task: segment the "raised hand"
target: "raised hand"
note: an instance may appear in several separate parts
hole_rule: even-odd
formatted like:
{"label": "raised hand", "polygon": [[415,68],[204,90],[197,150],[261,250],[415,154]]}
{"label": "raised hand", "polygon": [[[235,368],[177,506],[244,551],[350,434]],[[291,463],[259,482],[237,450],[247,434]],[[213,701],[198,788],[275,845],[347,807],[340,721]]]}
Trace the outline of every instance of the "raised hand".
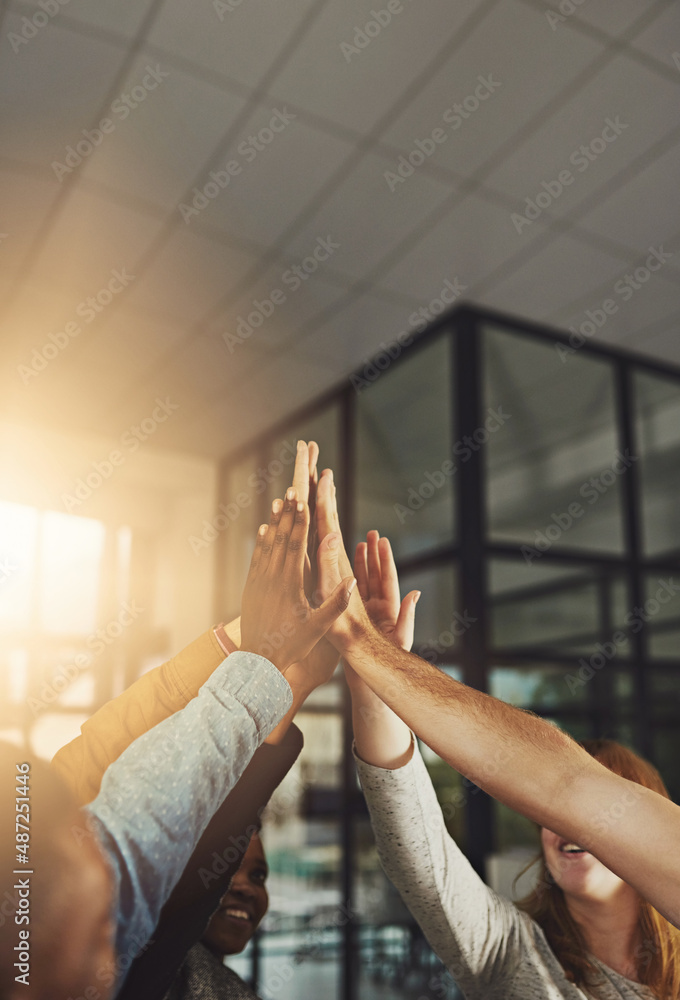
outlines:
{"label": "raised hand", "polygon": [[305,594],[303,583],[306,548],[309,526],[309,506],[298,499],[296,489],[292,487],[286,492],[286,501],[274,500],[269,524],[260,527],[242,600],[241,629],[241,648],[265,656],[283,671],[293,663],[306,658],[316,643],[348,605],[355,582],[351,575],[339,581],[319,608],[312,608]]}
{"label": "raised hand", "polygon": [[378,531],[368,531],[366,543],[359,543],[356,548],[354,567],[357,587],[369,617],[377,629],[396,644],[409,651],[413,643],[415,607],[420,595],[419,591],[411,591],[401,602],[398,577],[390,542],[386,537],[380,537]]}

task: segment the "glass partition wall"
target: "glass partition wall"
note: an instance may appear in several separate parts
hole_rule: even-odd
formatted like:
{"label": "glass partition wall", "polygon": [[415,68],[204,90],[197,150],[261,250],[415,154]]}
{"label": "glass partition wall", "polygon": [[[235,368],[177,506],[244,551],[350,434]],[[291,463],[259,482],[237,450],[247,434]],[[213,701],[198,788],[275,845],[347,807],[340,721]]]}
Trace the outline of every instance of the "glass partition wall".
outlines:
{"label": "glass partition wall", "polygon": [[[379,355],[344,384],[224,461],[220,497],[227,524],[219,537],[218,616],[237,612],[256,527],[268,517],[269,503],[289,485],[297,438],[315,438],[321,447],[321,466],[334,468],[348,549],[374,527],[392,540],[403,590],[421,589],[414,650],[456,678],[545,717],[577,737],[608,736],[626,742],[658,764],[674,798],[680,793],[680,460],[680,372],[496,313],[461,305],[399,351]],[[256,977],[262,996],[283,999],[323,993],[327,1000],[459,997],[380,868],[351,753],[351,725],[347,695],[339,670],[332,682],[317,691],[297,718],[306,740],[300,759],[273,799],[263,833],[270,864],[271,908],[264,929],[239,966],[244,974]],[[538,844],[532,825],[495,803],[422,746],[449,828],[477,870],[504,892],[504,880]]]}

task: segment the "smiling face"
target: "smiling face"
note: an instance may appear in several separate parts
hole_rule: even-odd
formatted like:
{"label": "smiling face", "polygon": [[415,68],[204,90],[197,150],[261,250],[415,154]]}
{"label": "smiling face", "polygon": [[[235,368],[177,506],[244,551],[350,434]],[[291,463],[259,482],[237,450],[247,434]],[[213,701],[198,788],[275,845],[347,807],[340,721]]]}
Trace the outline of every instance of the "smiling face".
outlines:
{"label": "smiling face", "polygon": [[266,886],[268,868],[260,837],[253,835],[240,867],[234,876],[230,888],[221,899],[219,908],[213,916],[203,937],[203,943],[217,955],[230,955],[242,952],[268,909],[268,897]]}
{"label": "smiling face", "polygon": [[607,868],[592,855],[573,842],[569,842],[543,827],[541,833],[541,843],[546,864],[555,882],[562,890],[567,898],[578,899],[584,902],[602,902],[611,901],[632,890],[625,882]]}

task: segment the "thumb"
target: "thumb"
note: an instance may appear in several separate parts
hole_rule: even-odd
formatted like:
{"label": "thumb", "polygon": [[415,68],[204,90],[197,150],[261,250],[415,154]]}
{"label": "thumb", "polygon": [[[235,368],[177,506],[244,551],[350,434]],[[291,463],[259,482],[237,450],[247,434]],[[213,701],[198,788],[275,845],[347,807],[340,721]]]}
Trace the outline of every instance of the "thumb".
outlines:
{"label": "thumb", "polygon": [[347,609],[353,591],[356,585],[356,579],[352,577],[347,577],[338,584],[331,594],[313,614],[318,628],[320,636],[324,635],[337,618]]}
{"label": "thumb", "polygon": [[317,554],[318,576],[318,585],[322,599],[329,596],[342,580],[339,568],[339,537],[337,533],[330,533],[323,538],[318,547]]}
{"label": "thumb", "polygon": [[409,652],[413,644],[415,621],[415,613],[416,605],[420,596],[420,591],[411,591],[405,597],[401,603],[400,609],[393,635],[394,641],[404,649]]}

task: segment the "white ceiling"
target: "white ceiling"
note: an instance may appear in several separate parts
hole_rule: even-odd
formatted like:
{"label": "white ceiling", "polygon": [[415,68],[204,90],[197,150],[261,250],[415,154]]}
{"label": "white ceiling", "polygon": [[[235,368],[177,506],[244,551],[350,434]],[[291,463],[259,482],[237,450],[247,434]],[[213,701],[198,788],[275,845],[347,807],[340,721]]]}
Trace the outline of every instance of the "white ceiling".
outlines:
{"label": "white ceiling", "polygon": [[[620,306],[600,330],[602,340],[680,364],[680,6],[670,0],[559,0],[326,0],[140,0],[136,1],[12,0],[2,8],[0,267],[1,351],[0,398],[8,418],[117,436],[152,411],[156,396],[169,397],[180,407],[149,444],[220,456],[338,381],[409,325],[409,316],[437,296],[447,279],[465,288],[465,299],[562,327],[579,324],[608,297]],[[259,329],[230,350],[222,338],[276,288],[286,295]],[[566,169],[574,179],[538,218],[518,231],[511,217]],[[105,287],[116,268],[134,276],[90,324],[78,319],[78,304]],[[672,257],[625,301],[616,282],[644,263],[651,247],[661,248]],[[21,376],[38,350],[71,321],[82,328],[36,376]],[[338,246],[298,288],[286,283],[284,273],[326,239]],[[114,126],[72,171],[55,169],[74,145],[108,116]],[[384,177],[438,127],[440,144],[402,183]],[[237,170],[187,222],[179,210],[231,160]],[[455,129],[452,109],[476,90],[487,95]],[[610,143],[600,141],[607,119],[625,125]],[[119,97],[132,93],[143,99],[123,117]],[[569,158],[596,139],[590,161]],[[373,10],[386,22],[376,31]]]}

